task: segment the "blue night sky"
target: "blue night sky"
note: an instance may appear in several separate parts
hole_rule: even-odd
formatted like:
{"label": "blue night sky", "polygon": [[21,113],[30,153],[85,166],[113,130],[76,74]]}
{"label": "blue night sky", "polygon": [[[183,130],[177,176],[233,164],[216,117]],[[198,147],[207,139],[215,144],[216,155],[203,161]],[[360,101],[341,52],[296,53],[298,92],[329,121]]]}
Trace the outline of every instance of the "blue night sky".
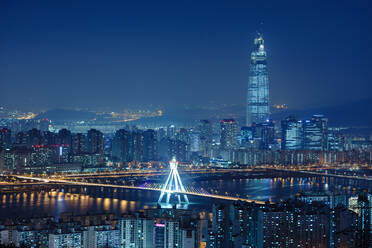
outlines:
{"label": "blue night sky", "polygon": [[92,107],[105,106],[118,108],[130,105],[145,104],[181,105],[185,103],[203,104],[212,101],[219,103],[245,103],[248,79],[249,57],[255,33],[263,22],[262,28],[268,55],[272,103],[285,103],[294,108],[343,104],[371,97],[372,81],[371,59],[372,55],[372,23],[369,16],[372,11],[370,1],[182,1],[5,1],[0,1],[0,105],[41,108],[52,107]]}

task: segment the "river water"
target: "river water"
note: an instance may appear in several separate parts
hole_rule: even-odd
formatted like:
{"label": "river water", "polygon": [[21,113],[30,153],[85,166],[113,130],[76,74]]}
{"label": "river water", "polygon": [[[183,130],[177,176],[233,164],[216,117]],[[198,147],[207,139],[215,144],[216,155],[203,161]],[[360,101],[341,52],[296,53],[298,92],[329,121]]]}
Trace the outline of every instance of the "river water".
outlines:
{"label": "river water", "polygon": [[[67,188],[60,191],[51,191],[47,192],[39,191],[20,193],[0,194],[0,218],[17,217],[46,216],[54,216],[58,218],[62,212],[71,212],[78,214],[110,212],[119,215],[123,213],[132,212],[146,208],[154,208],[161,192],[141,190],[121,190],[115,191],[111,189],[88,189],[83,192],[72,191]],[[303,191],[310,192],[323,192],[327,191],[350,194],[357,189],[353,186],[347,186],[344,181],[340,181],[320,177],[302,178],[297,178],[293,177],[283,178],[276,178],[252,179],[237,179],[213,180],[194,182],[184,182],[184,183],[208,192],[218,194],[244,197],[249,199],[266,201],[267,200],[277,202],[283,199],[294,197],[296,193]],[[207,198],[201,197],[190,197],[190,203],[189,208],[194,208],[210,210],[211,203],[218,201]]]}

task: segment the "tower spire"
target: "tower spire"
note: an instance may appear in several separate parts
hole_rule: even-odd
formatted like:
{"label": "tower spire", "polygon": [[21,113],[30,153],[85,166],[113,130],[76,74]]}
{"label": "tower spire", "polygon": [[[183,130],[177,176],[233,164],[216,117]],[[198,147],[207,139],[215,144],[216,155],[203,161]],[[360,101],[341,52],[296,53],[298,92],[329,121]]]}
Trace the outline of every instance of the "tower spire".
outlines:
{"label": "tower spire", "polygon": [[259,24],[257,31],[257,35],[258,37],[262,37],[263,31],[263,27],[264,23],[262,20]]}

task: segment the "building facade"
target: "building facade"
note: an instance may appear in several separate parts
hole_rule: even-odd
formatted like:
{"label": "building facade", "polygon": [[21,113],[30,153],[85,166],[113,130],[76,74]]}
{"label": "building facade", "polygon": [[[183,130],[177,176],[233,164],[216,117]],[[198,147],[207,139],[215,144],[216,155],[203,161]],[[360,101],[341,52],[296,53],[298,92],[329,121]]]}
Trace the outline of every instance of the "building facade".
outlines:
{"label": "building facade", "polygon": [[238,125],[235,119],[225,119],[220,121],[221,135],[220,144],[221,142],[221,149],[226,150],[233,149],[237,147],[238,143],[238,138],[237,140],[238,132]]}
{"label": "building facade", "polygon": [[281,148],[284,150],[298,150],[302,148],[302,122],[297,120],[295,117],[290,116],[281,121],[282,134],[281,139]]}
{"label": "building facade", "polygon": [[206,157],[209,157],[213,138],[212,125],[211,121],[207,120],[202,120],[201,119],[200,124],[199,141],[200,149],[199,149],[202,155]]}
{"label": "building facade", "polygon": [[328,150],[328,119],[326,118],[322,115],[315,115],[309,120],[307,120],[303,121],[303,149],[306,150],[320,150],[324,151]]}
{"label": "building facade", "polygon": [[269,116],[270,111],[269,104],[269,83],[268,72],[267,67],[266,52],[264,48],[264,40],[260,34],[254,41],[254,48],[251,54],[251,58],[249,78],[247,100],[246,126],[250,126],[254,123],[260,123],[265,121]]}

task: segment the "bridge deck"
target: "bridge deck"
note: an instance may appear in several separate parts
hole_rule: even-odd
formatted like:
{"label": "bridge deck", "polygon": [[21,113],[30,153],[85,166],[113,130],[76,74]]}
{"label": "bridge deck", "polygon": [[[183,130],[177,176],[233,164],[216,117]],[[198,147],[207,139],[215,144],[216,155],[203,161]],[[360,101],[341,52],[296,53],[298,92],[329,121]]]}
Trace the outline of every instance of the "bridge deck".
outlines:
{"label": "bridge deck", "polygon": [[[46,183],[57,183],[71,185],[91,187],[99,187],[114,188],[118,188],[138,190],[146,190],[157,191],[161,192],[162,190],[161,188],[141,187],[136,186],[120,185],[109,184],[93,183],[82,182],[66,180],[58,179],[49,179],[34,177],[15,175],[12,176],[16,177],[20,179],[40,181]],[[251,203],[262,204],[266,203],[263,201],[253,200],[244,198],[229,196],[220,195],[212,194],[208,194],[195,192],[191,192],[185,191],[186,192],[176,191],[172,191],[172,193],[186,194],[195,196],[212,198],[217,199],[233,201],[241,201]]]}

